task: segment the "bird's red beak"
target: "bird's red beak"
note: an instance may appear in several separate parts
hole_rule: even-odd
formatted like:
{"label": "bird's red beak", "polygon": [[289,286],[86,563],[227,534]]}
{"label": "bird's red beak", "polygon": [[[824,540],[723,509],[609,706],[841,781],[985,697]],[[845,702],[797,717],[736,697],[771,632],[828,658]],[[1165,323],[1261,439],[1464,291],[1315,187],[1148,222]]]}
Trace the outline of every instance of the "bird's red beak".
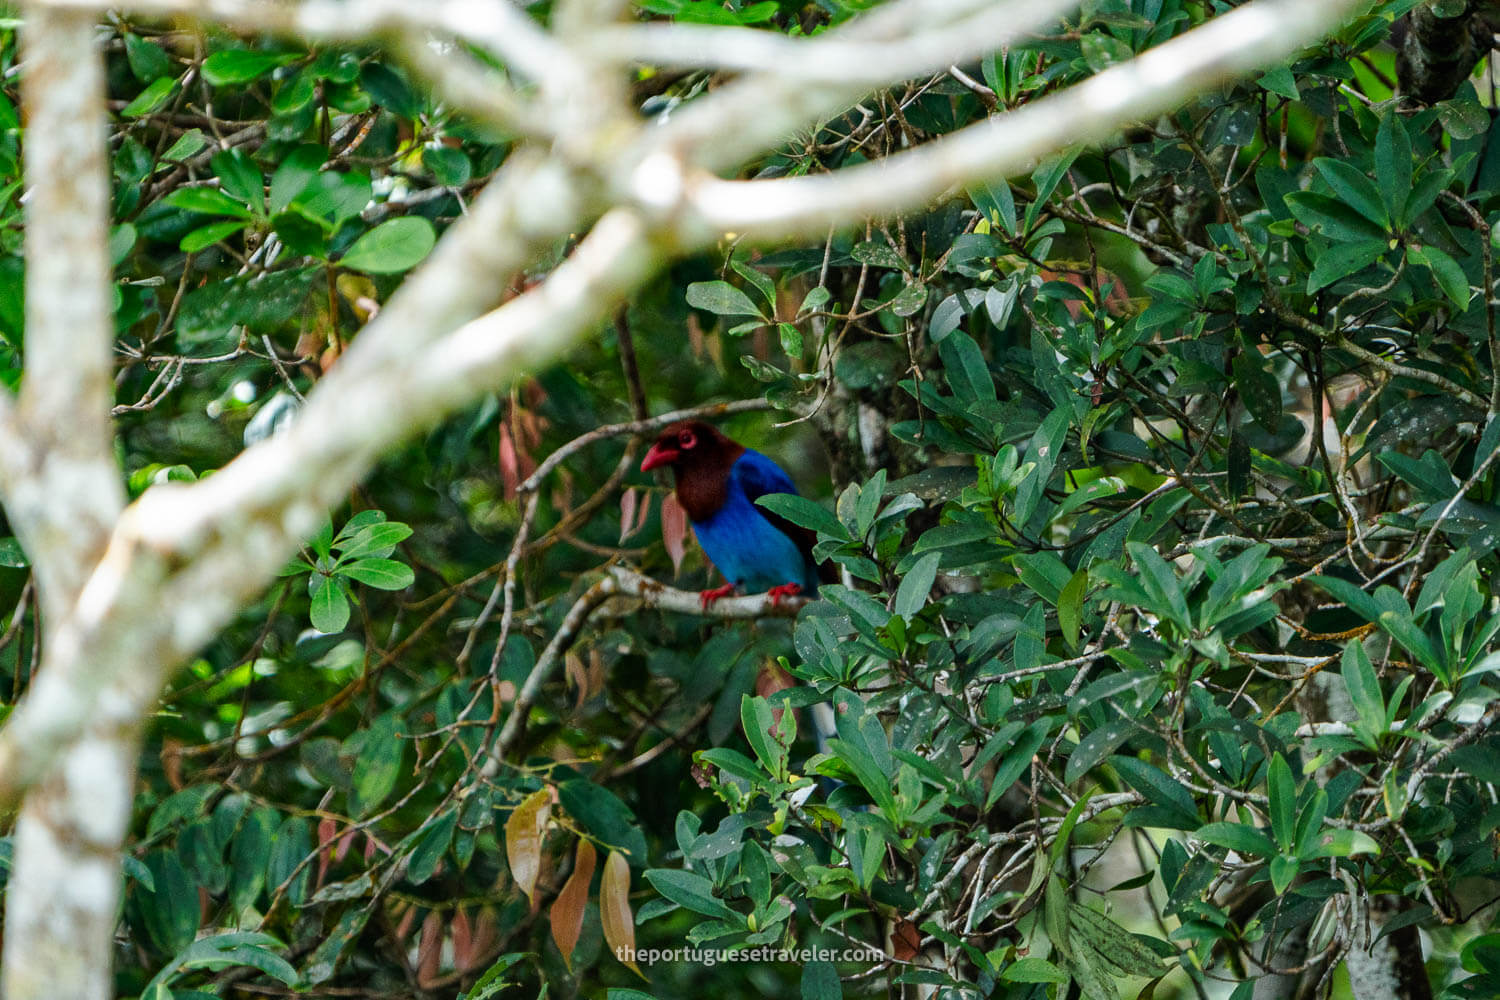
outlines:
{"label": "bird's red beak", "polygon": [[660,466],[673,464],[680,456],[680,451],[657,443],[651,447],[645,456],[641,465],[641,471],[649,471]]}

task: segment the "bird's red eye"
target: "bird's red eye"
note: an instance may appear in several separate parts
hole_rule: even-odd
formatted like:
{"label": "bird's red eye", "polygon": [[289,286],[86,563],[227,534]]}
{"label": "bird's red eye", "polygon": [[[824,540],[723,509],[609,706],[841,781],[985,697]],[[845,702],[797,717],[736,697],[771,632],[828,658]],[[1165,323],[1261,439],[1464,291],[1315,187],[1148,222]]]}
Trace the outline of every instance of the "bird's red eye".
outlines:
{"label": "bird's red eye", "polygon": [[679,437],[679,442],[682,448],[687,449],[693,448],[696,444],[696,435],[691,431],[682,431]]}

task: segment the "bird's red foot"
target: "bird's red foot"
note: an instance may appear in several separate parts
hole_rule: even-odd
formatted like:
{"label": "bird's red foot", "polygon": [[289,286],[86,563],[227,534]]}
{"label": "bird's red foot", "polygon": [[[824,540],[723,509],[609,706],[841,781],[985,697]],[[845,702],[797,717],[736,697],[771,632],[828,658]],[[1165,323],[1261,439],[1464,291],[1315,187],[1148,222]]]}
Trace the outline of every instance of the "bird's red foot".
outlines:
{"label": "bird's red foot", "polygon": [[733,596],[736,588],[734,584],[728,583],[719,587],[701,591],[699,596],[702,608],[706,611],[712,603],[723,597]]}
{"label": "bird's red foot", "polygon": [[773,606],[779,607],[780,602],[783,597],[800,595],[802,592],[802,587],[796,583],[787,583],[769,589],[766,593],[771,597]]}

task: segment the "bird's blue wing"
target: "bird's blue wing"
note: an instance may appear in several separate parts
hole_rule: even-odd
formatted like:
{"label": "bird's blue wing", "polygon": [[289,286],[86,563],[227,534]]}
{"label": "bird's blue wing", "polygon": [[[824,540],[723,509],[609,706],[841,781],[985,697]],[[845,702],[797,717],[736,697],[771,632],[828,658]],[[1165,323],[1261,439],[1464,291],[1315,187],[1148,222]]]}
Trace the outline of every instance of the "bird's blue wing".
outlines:
{"label": "bird's blue wing", "polygon": [[759,452],[747,449],[731,468],[731,476],[737,480],[745,495],[752,503],[760,496],[777,493],[797,494],[797,490],[791,480],[781,467],[770,458]]}
{"label": "bird's blue wing", "polygon": [[819,568],[811,557],[817,534],[808,529],[795,524],[755,503],[756,499],[766,495],[780,493],[797,495],[798,491],[785,471],[773,460],[761,453],[747,449],[731,468],[731,478],[741,489],[756,511],[778,531],[792,540],[801,557],[800,578],[795,576],[787,581],[800,583],[806,593],[815,595],[820,575]]}

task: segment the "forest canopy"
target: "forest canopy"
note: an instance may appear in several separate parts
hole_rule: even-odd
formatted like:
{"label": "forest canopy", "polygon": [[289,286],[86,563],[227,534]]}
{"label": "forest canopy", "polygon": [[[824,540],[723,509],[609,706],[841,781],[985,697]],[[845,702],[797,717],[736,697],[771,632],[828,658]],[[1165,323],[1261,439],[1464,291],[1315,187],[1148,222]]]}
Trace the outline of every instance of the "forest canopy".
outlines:
{"label": "forest canopy", "polygon": [[[693,0],[490,2],[152,0],[106,12],[80,0],[36,0],[0,24],[0,719],[4,986],[7,997],[675,997],[1455,998],[1500,996],[1499,720],[1500,344],[1494,325],[1500,166],[1487,55],[1499,15],[1488,2],[1093,0],[1079,4]],[[826,569],[816,594],[698,597],[721,583],[665,470],[640,466],[663,427],[703,420],[784,468],[799,492],[759,501]]]}

